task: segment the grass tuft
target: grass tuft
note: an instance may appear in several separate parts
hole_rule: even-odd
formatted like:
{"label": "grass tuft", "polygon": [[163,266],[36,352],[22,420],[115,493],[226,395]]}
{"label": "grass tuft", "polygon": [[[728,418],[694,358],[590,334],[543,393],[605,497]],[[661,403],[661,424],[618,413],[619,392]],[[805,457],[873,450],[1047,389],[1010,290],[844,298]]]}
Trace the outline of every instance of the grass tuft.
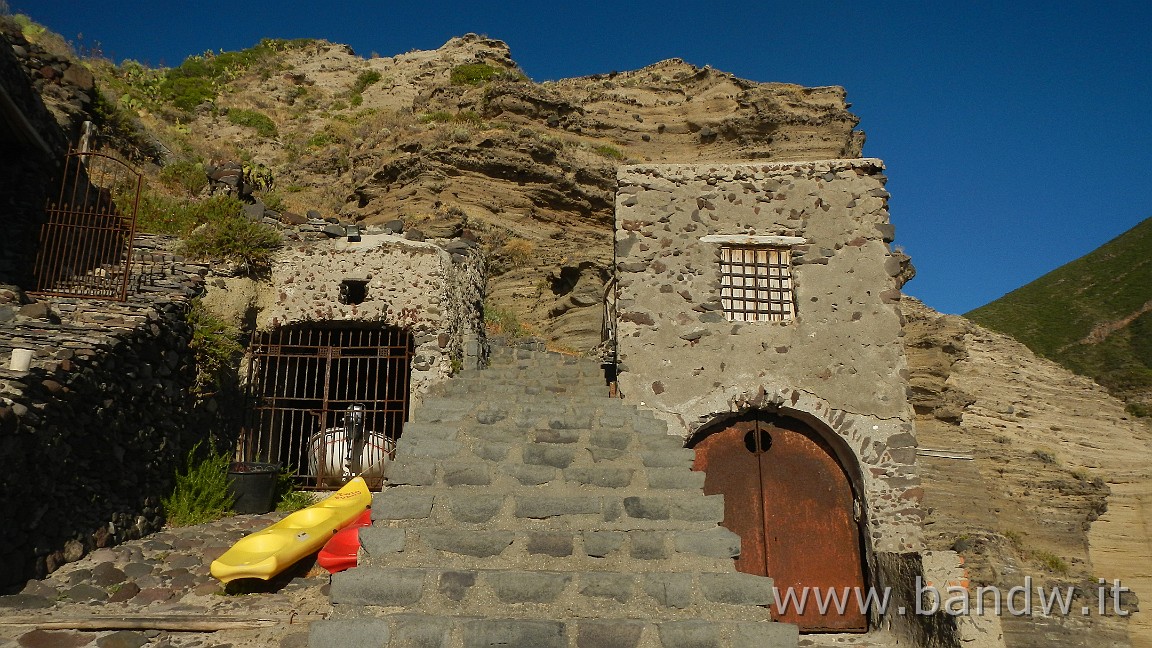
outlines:
{"label": "grass tuft", "polygon": [[269,116],[254,110],[240,109],[234,108],[229,110],[227,116],[230,123],[237,125],[254,129],[260,136],[268,138],[273,138],[277,136],[278,132],[275,124]]}
{"label": "grass tuft", "polygon": [[481,85],[490,81],[496,77],[500,72],[498,69],[483,63],[458,65],[450,70],[450,83],[454,85]]}
{"label": "grass tuft", "polygon": [[185,469],[175,475],[176,482],[173,492],[166,498],[161,499],[169,526],[189,526],[203,523],[226,517],[230,511],[234,500],[229,493],[228,470],[231,460],[228,453],[212,451],[200,454],[201,444],[197,443],[188,453]]}
{"label": "grass tuft", "polygon": [[250,275],[258,275],[270,267],[274,253],[282,243],[280,234],[269,226],[250,220],[242,214],[236,213],[206,222],[195,229],[182,241],[181,252],[190,257],[204,259],[216,259],[233,262],[244,266]]}

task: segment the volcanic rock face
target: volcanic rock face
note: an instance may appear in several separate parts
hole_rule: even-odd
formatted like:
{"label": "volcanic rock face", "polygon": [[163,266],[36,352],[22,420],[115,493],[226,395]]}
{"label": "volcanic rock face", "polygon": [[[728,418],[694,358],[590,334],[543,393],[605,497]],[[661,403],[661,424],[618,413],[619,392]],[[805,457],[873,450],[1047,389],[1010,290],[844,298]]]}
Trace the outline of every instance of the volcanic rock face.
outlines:
{"label": "volcanic rock face", "polygon": [[[283,52],[275,74],[252,72],[233,81],[217,100],[216,111],[200,111],[187,127],[193,141],[205,142],[204,157],[235,157],[235,144],[276,171],[278,187],[293,187],[284,198],[293,212],[316,208],[368,225],[400,218],[429,236],[475,235],[491,255],[490,302],[514,310],[529,329],[563,347],[583,351],[600,343],[604,283],[610,266],[616,166],[631,162],[728,162],[754,160],[784,161],[859,157],[864,142],[840,87],[806,88],[790,84],[758,83],[672,59],[634,71],[539,83],[525,79],[502,41],[467,34],[433,50],[363,60],[345,46],[322,42]],[[259,110],[276,121],[279,137],[262,139],[222,117],[230,107]],[[455,68],[488,65],[489,79],[474,84],[452,79]],[[350,99],[357,81],[367,73],[380,78]]]}
{"label": "volcanic rock face", "polygon": [[[1148,520],[1152,518],[1152,485],[1147,467],[1152,456],[1152,432],[1147,423],[1127,417],[1122,404],[1094,383],[1034,354],[1013,339],[984,329],[960,317],[942,315],[907,297],[901,302],[906,320],[906,346],[920,449],[939,449],[953,455],[971,454],[972,460],[920,456],[926,511],[925,533],[930,549],[959,551],[964,557],[973,585],[996,585],[1006,592],[1031,576],[1033,588],[1074,585],[1082,589],[1069,615],[1037,632],[1036,618],[1003,614],[999,619],[1007,646],[1048,646],[1146,645],[1152,632],[1140,614],[1127,621],[1116,614],[1098,615],[1098,578],[1119,579],[1145,601],[1152,597],[1152,581],[1145,557],[1152,554]],[[1120,607],[1135,610],[1134,595],[1121,596]],[[1105,598],[1108,609],[1114,605],[1109,592]],[[1080,614],[1087,605],[1092,614]]]}

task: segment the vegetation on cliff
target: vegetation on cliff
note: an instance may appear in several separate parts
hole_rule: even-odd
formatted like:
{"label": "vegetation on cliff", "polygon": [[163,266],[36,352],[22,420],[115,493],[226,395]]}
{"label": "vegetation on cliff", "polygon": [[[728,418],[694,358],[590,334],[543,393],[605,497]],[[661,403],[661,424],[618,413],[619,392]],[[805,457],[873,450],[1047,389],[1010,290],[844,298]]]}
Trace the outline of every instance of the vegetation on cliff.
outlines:
{"label": "vegetation on cliff", "polygon": [[1152,217],[1098,249],[1047,274],[1033,282],[965,315],[970,319],[989,328],[1009,334],[1039,354],[1056,361],[1073,371],[1093,378],[1115,395],[1126,401],[1130,412],[1142,416],[1152,415]]}

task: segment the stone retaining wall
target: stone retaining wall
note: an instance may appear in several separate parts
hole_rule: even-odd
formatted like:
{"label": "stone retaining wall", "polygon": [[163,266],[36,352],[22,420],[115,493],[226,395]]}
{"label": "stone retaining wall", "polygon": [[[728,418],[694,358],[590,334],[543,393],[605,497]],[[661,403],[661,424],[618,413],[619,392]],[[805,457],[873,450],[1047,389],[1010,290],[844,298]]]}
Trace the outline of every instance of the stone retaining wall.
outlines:
{"label": "stone retaining wall", "polygon": [[[31,301],[13,286],[0,290],[0,365],[0,455],[5,461],[0,477],[0,516],[7,528],[0,538],[0,590],[18,587],[29,578],[42,577],[66,562],[74,561],[93,549],[136,538],[160,529],[164,521],[159,499],[171,490],[173,475],[190,447],[204,435],[198,421],[208,420],[190,394],[196,373],[190,343],[192,331],[185,320],[191,298],[201,290],[205,267],[181,264],[171,258],[166,267],[153,266],[143,288],[123,303],[57,298]],[[17,348],[33,352],[27,370],[12,369],[10,359]]]}

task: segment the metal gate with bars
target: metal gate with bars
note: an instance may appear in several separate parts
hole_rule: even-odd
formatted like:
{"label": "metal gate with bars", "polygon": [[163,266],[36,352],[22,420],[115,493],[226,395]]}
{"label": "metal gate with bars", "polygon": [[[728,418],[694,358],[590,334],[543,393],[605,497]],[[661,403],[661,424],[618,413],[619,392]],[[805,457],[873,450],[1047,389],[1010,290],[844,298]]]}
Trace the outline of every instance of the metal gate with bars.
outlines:
{"label": "metal gate with bars", "polygon": [[[254,333],[250,344],[249,389],[252,405],[240,442],[239,457],[245,461],[279,463],[296,474],[302,487],[320,489],[336,487],[352,474],[363,474],[374,489],[382,483],[382,464],[390,457],[408,414],[409,382],[413,344],[411,332],[396,328],[357,328],[330,324],[286,327]],[[354,456],[350,457],[351,438],[345,434],[362,433],[363,443],[355,446]]]}
{"label": "metal gate with bars", "polygon": [[143,176],[139,171],[113,156],[101,153],[73,151],[66,156],[59,194],[47,206],[47,222],[42,226],[34,269],[37,293],[48,295],[126,300],[136,219]]}

